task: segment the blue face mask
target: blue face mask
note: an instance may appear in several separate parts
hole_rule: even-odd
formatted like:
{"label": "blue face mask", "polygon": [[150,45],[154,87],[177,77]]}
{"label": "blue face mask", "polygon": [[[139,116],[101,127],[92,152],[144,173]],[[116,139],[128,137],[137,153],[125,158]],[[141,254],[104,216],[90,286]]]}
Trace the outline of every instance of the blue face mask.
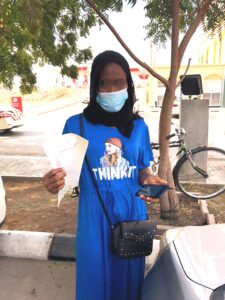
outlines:
{"label": "blue face mask", "polygon": [[97,102],[105,111],[110,112],[117,112],[121,110],[124,105],[126,100],[128,99],[128,95],[127,88],[122,90],[114,92],[101,92],[97,93],[97,97],[96,100]]}

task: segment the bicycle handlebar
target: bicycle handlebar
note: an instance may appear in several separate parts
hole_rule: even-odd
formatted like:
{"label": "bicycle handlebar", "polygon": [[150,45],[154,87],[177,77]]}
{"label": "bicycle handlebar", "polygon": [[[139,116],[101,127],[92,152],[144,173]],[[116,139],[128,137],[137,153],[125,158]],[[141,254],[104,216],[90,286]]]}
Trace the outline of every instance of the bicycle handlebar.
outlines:
{"label": "bicycle handlebar", "polygon": [[[176,128],[175,129],[175,133],[173,133],[167,136],[166,139],[168,140],[172,138],[173,137],[177,136],[178,138],[178,140],[170,142],[170,147],[175,147],[180,146],[180,145],[184,139],[184,138],[186,134],[186,130],[184,128],[180,128],[178,127]],[[151,143],[152,148],[157,150],[158,148],[159,150],[159,143],[153,143],[155,142]]]}
{"label": "bicycle handlebar", "polygon": [[[169,147],[172,148],[174,148],[172,147],[176,148],[181,146],[181,140],[177,140],[179,141],[170,141],[169,143]],[[152,149],[157,150],[159,150],[159,143],[153,142],[151,144]]]}
{"label": "bicycle handlebar", "polygon": [[175,133],[173,133],[167,136],[167,139],[171,139],[172,137],[177,136],[179,141],[183,140],[186,134],[186,130],[183,128],[176,127],[175,129]]}
{"label": "bicycle handlebar", "polygon": [[169,135],[166,137],[167,140],[172,138],[173,137],[177,135],[174,133]]}

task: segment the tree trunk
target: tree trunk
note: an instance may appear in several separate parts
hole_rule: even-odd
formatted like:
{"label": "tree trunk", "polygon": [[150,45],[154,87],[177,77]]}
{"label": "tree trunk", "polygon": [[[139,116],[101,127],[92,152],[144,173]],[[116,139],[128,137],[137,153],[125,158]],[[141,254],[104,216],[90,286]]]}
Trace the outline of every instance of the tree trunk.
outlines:
{"label": "tree trunk", "polygon": [[[169,158],[169,141],[166,137],[170,134],[171,126],[171,122],[173,102],[175,98],[176,82],[179,69],[178,59],[179,57],[178,49],[179,37],[179,10],[180,12],[179,0],[172,0],[172,28],[171,51],[171,66],[170,75],[168,80],[169,84],[166,88],[160,117],[159,130],[160,157],[159,172],[159,176],[167,180],[169,187],[174,187],[174,182],[172,174],[170,161]],[[160,201],[161,207],[161,218],[167,218],[171,217],[171,212],[175,213],[175,212],[179,210],[179,205],[178,198],[176,194],[175,190],[171,189],[161,197]]]}
{"label": "tree trunk", "polygon": [[[159,176],[164,179],[167,180],[169,187],[174,188],[174,182],[172,174],[171,166],[169,158],[169,141],[165,138],[170,134],[171,126],[171,117],[172,113],[173,101],[175,97],[175,88],[167,89],[164,96],[162,109],[161,111],[159,129],[160,156],[159,172]],[[171,215],[171,211],[174,215],[179,209],[179,204],[177,195],[175,189],[169,189],[168,193],[164,193],[160,199],[161,213],[161,218],[169,218]]]}

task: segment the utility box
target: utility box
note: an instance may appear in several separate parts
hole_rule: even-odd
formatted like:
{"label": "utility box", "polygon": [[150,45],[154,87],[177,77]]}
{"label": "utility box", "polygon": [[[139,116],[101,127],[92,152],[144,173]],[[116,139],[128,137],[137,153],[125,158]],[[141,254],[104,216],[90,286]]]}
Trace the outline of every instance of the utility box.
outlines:
{"label": "utility box", "polygon": [[209,111],[209,99],[195,99],[191,100],[187,99],[182,99],[180,105],[181,105],[180,110],[180,127],[182,127],[186,130],[187,134],[185,140],[190,148],[204,145],[208,145],[208,133]]}
{"label": "utility box", "polygon": [[12,97],[11,100],[12,107],[13,107],[20,110],[22,112],[23,112],[22,101],[22,97]]}
{"label": "utility box", "polygon": [[[181,100],[180,115],[180,127],[182,127],[186,130],[186,134],[185,141],[189,147],[191,149],[199,146],[208,145],[208,134],[209,112],[209,99],[188,99],[186,100]],[[205,152],[204,155],[199,156],[195,158],[195,162],[205,170],[207,169],[207,152]],[[186,165],[185,173],[192,175],[193,169],[190,165]]]}

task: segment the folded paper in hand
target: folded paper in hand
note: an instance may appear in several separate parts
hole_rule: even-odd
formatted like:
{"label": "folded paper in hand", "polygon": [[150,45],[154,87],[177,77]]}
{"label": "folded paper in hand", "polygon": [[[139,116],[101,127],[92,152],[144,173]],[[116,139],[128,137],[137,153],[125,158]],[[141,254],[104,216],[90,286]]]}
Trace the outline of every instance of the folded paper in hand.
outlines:
{"label": "folded paper in hand", "polygon": [[71,189],[78,185],[82,165],[87,148],[88,144],[88,141],[78,135],[72,133],[68,133],[54,138],[49,139],[43,143],[43,147],[46,153],[46,154],[50,161],[52,168],[60,168],[58,167],[64,168],[67,174],[65,178],[65,184],[64,188],[59,191],[58,196],[58,206],[66,193]]}
{"label": "folded paper in hand", "polygon": [[6,206],[5,195],[5,191],[2,180],[1,175],[0,178],[0,225],[3,222],[6,216]]}

